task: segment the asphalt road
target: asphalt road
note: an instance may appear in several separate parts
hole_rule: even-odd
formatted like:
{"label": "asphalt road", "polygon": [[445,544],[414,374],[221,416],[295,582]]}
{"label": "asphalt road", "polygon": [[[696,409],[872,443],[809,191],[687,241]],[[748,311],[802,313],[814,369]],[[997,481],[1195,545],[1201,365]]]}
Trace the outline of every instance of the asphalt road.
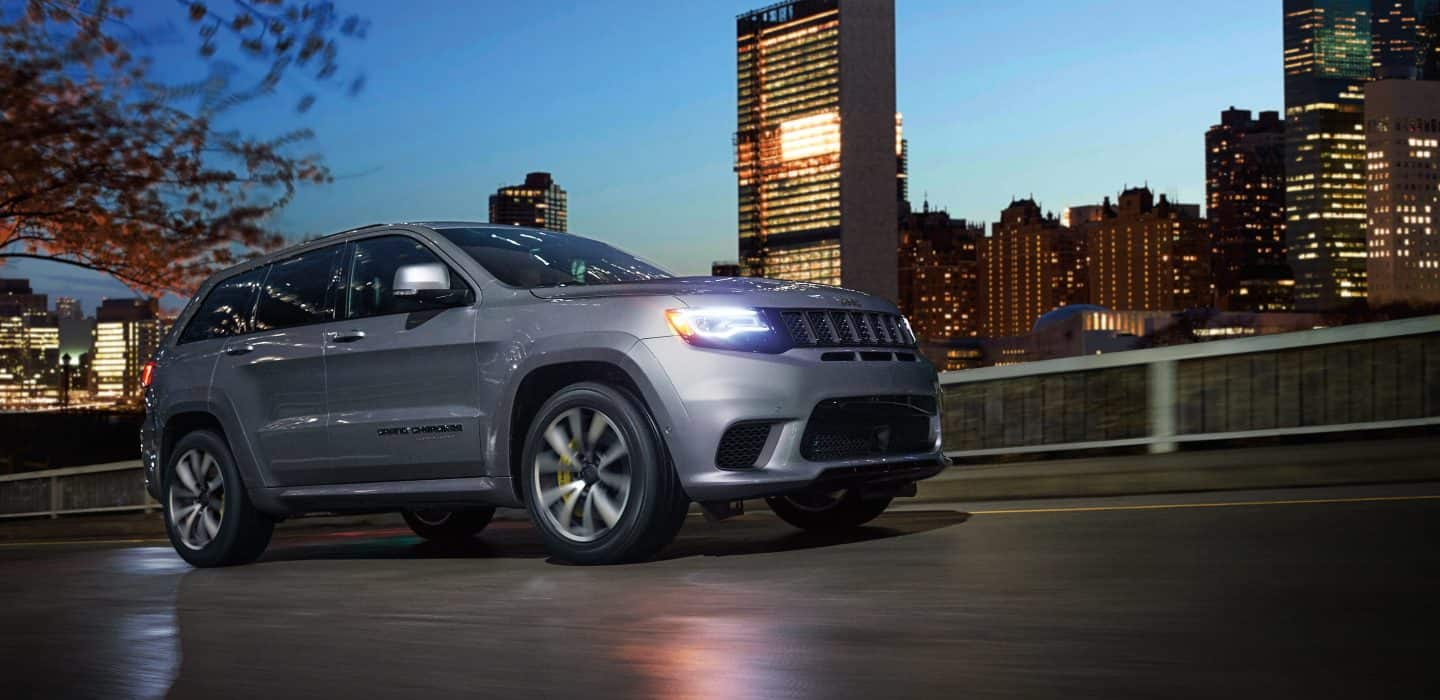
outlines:
{"label": "asphalt road", "polygon": [[694,518],[660,562],[605,568],[572,567],[548,561],[527,524],[500,522],[463,549],[434,548],[397,529],[286,536],[256,565],[222,570],[191,571],[160,541],[0,544],[0,695],[7,697],[519,697],[885,698],[900,697],[1434,697],[1440,694],[1440,484],[1070,500],[938,505],[895,510],[853,537],[825,538],[799,534],[763,512],[714,525]]}

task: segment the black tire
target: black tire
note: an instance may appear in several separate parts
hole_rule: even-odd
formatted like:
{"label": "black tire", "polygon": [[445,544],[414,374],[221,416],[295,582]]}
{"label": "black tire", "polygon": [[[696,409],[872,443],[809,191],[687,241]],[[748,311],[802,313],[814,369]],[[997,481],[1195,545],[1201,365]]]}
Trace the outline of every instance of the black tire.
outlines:
{"label": "black tire", "polygon": [[[199,430],[184,435],[175,444],[162,476],[162,507],[168,536],[177,553],[192,566],[203,568],[251,563],[263,553],[271,538],[275,521],[256,509],[250,500],[228,445],[218,434],[207,430]],[[205,454],[214,460],[215,471],[222,477],[218,489],[205,488],[204,503],[197,512],[180,504],[200,505],[189,496],[189,491],[178,475],[182,461],[197,459],[203,464]],[[177,522],[177,511],[183,519],[186,511],[194,516],[188,520],[189,527],[205,529],[204,518],[211,513],[219,520],[216,530],[204,543],[197,545],[194,537],[186,539],[183,522]],[[194,467],[187,466],[186,471],[194,481]]]}
{"label": "black tire", "polygon": [[403,517],[408,526],[419,536],[429,541],[449,543],[463,542],[481,531],[489,524],[495,513],[494,507],[457,511],[434,511],[430,510],[412,511],[404,511]]}
{"label": "black tire", "polygon": [[766,502],[775,514],[791,525],[808,531],[825,532],[835,532],[853,529],[865,525],[883,513],[891,502],[892,498],[861,498],[861,493],[853,488],[838,492],[772,497],[766,498]]}
{"label": "black tire", "polygon": [[[648,560],[671,542],[683,524],[689,504],[654,423],[642,402],[628,391],[602,383],[584,382],[564,387],[542,405],[528,429],[522,454],[521,475],[526,504],[548,551],[557,559],[580,564],[608,564]],[[587,541],[580,541],[559,526],[559,513],[565,513],[566,499],[554,501],[548,509],[539,498],[540,480],[547,477],[536,460],[545,452],[547,459],[556,453],[546,442],[544,434],[553,422],[579,408],[583,417],[588,410],[592,422],[597,412],[602,413],[626,449],[625,468],[628,484],[627,495],[613,524]],[[587,506],[606,482],[598,479],[586,484],[583,470],[576,468],[573,481],[583,487],[574,498]],[[573,511],[584,508],[572,505],[572,517],[580,519]],[[568,475],[572,467],[562,467]]]}

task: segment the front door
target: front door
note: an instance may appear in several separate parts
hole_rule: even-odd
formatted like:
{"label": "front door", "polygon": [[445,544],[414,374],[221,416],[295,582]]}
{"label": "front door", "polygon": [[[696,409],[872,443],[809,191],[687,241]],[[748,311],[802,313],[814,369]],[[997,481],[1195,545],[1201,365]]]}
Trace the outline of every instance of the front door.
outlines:
{"label": "front door", "polygon": [[218,362],[212,386],[223,389],[243,427],[268,485],[284,486],[325,483],[332,480],[326,431],[326,395],[323,335],[325,322],[333,320],[334,301],[341,291],[337,280],[345,246],[336,244],[271,264],[262,284],[248,333],[229,338]]}
{"label": "front door", "polygon": [[475,345],[477,310],[470,303],[474,294],[453,267],[446,265],[454,293],[440,299],[393,295],[395,274],[401,266],[445,262],[418,238],[393,234],[360,239],[352,243],[344,317],[326,326],[325,335],[331,450],[338,481],[356,483],[476,476],[484,474],[481,444],[482,417],[478,407],[478,370]]}

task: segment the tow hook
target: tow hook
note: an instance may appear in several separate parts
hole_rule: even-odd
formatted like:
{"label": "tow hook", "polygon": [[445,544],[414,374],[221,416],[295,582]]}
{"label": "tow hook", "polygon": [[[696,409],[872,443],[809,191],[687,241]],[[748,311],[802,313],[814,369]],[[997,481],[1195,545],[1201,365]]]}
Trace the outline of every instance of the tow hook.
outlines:
{"label": "tow hook", "polygon": [[712,522],[716,522],[744,514],[744,507],[742,499],[731,501],[703,501],[699,504],[707,520]]}

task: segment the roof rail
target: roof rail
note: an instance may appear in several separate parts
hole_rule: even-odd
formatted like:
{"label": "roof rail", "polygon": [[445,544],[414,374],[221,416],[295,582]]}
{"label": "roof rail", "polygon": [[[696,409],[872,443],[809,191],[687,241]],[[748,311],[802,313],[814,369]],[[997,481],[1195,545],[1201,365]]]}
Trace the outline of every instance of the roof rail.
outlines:
{"label": "roof rail", "polygon": [[392,225],[388,223],[374,223],[322,235],[313,240],[321,240],[350,233],[380,227]]}

